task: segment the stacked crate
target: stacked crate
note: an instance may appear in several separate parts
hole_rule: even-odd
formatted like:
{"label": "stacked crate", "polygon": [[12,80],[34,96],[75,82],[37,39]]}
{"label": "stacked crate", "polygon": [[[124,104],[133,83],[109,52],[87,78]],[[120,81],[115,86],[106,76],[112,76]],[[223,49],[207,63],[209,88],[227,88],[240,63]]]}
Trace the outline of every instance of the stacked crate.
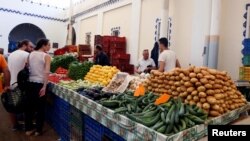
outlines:
{"label": "stacked crate", "polygon": [[125,141],[124,139],[112,131],[96,121],[90,117],[86,115],[84,116],[85,126],[85,131],[84,133],[85,137],[85,141]]}
{"label": "stacked crate", "polygon": [[242,43],[244,47],[242,51],[243,56],[242,60],[242,64],[245,66],[239,68],[239,79],[242,80],[246,80],[250,81],[250,66],[249,68],[250,64],[250,39],[244,39],[243,43]]}
{"label": "stacked crate", "polygon": [[69,122],[70,112],[69,114],[70,108],[70,104],[65,101],[62,99],[56,96],[52,96],[53,102],[49,104],[47,104],[46,109],[46,119],[48,123],[52,126],[61,138],[61,141],[69,141],[70,139],[70,126]]}
{"label": "stacked crate", "polygon": [[71,106],[70,115],[70,134],[71,140],[76,141],[83,141],[84,139],[84,114],[79,110],[73,106]]}
{"label": "stacked crate", "polygon": [[99,44],[102,45],[104,52],[109,56],[110,62],[112,66],[115,66],[120,70],[124,72],[129,72],[127,73],[133,74],[134,72],[134,65],[130,65],[130,54],[126,54],[126,38],[124,37],[108,36],[104,36],[96,35],[95,38],[95,45]]}

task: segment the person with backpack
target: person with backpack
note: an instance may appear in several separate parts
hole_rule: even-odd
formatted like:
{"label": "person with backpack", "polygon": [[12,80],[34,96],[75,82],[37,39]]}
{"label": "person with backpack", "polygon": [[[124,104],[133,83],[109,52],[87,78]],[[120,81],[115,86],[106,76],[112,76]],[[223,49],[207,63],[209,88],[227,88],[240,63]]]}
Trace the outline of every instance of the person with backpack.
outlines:
{"label": "person with backpack", "polygon": [[[27,103],[25,111],[25,125],[26,135],[31,136],[29,135],[33,135],[38,136],[42,134],[42,132],[44,121],[45,104],[46,100],[45,96],[49,73],[50,73],[50,68],[51,58],[47,53],[50,49],[50,43],[48,39],[40,39],[37,43],[35,48],[33,52],[31,52],[28,61],[29,71],[30,69],[28,88],[29,88],[26,93],[27,95]],[[35,112],[37,112],[36,115],[35,119],[36,121],[36,125],[34,129],[32,122]]]}
{"label": "person with backpack", "polygon": [[[8,58],[8,64],[10,71],[11,76],[11,80],[10,83],[12,88],[17,87],[17,78],[18,74],[24,67],[27,61],[29,55],[28,51],[29,51],[31,47],[32,49],[32,45],[31,41],[27,40],[23,40],[23,41],[18,42],[18,49],[10,54]],[[13,113],[9,113],[11,121],[13,127],[12,130],[15,131],[21,128],[21,127],[18,123],[16,116],[17,115]]]}

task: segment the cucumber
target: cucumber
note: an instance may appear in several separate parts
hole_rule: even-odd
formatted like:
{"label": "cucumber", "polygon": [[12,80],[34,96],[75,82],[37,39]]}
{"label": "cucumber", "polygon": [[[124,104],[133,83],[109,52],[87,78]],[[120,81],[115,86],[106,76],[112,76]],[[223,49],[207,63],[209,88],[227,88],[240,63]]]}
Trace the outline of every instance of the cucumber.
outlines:
{"label": "cucumber", "polygon": [[127,104],[127,108],[129,113],[133,112],[132,111],[131,105],[129,104]]}
{"label": "cucumber", "polygon": [[206,121],[194,115],[190,115],[190,113],[187,117],[194,122],[198,124],[201,124],[205,122]]}
{"label": "cucumber", "polygon": [[148,95],[147,93],[147,98],[150,99],[151,99],[155,96],[154,95],[151,91]]}
{"label": "cucumber", "polygon": [[137,105],[136,112],[137,113],[143,112],[142,111],[142,109],[138,106]]}
{"label": "cucumber", "polygon": [[157,128],[157,132],[164,133],[165,132],[167,127],[165,127],[167,126],[163,124],[158,130]]}
{"label": "cucumber", "polygon": [[176,125],[174,125],[173,128],[173,130],[175,134],[179,132],[179,131]]}
{"label": "cucumber", "polygon": [[148,110],[150,107],[150,106],[154,106],[154,103],[150,103],[150,104],[146,106],[143,110],[144,111]]}
{"label": "cucumber", "polygon": [[160,121],[158,121],[155,125],[151,127],[153,130],[157,130],[159,128],[163,125],[164,125],[164,122]]}
{"label": "cucumber", "polygon": [[142,103],[146,105],[147,103],[148,105],[148,97],[145,97],[142,101]]}
{"label": "cucumber", "polygon": [[160,110],[164,112],[165,110],[166,109],[161,106],[157,106],[161,109]]}
{"label": "cucumber", "polygon": [[187,127],[184,119],[179,120],[181,121],[181,125],[179,129],[181,130],[179,131],[185,130]]}
{"label": "cucumber", "polygon": [[106,107],[113,108],[117,108],[120,104],[122,102],[115,100],[108,100],[106,101],[102,101],[101,104]]}
{"label": "cucumber", "polygon": [[158,113],[160,111],[157,109],[153,111],[151,111],[146,113],[142,116],[140,117],[151,117]]}
{"label": "cucumber", "polygon": [[116,114],[120,113],[125,112],[128,110],[126,107],[121,107],[117,109],[116,108],[114,113]]}
{"label": "cucumber", "polygon": [[142,123],[144,125],[149,127],[155,125],[160,118],[160,114],[157,114],[153,119],[151,115],[151,117],[144,118],[140,118],[137,122]]}
{"label": "cucumber", "polygon": [[[167,128],[166,133],[168,134],[172,132],[174,125],[174,120],[175,114],[172,114],[170,120],[169,126]],[[174,105],[173,104],[173,106],[174,106]]]}
{"label": "cucumber", "polygon": [[179,112],[179,116],[183,116],[185,112],[185,108],[183,103],[181,103],[180,111]]}
{"label": "cucumber", "polygon": [[166,120],[165,120],[167,124],[169,124],[171,119],[171,115],[172,116],[175,109],[175,105],[172,105],[172,106],[169,111],[166,117]]}
{"label": "cucumber", "polygon": [[177,107],[175,111],[173,114],[175,115],[174,120],[174,121],[177,125],[179,122],[179,111]]}
{"label": "cucumber", "polygon": [[200,119],[206,120],[208,116],[207,114],[202,115],[204,116],[199,116]]}
{"label": "cucumber", "polygon": [[197,113],[193,110],[192,106],[188,106],[188,110],[191,115],[196,115]]}
{"label": "cucumber", "polygon": [[166,116],[165,112],[161,112],[161,120],[165,123]]}
{"label": "cucumber", "polygon": [[184,119],[186,123],[189,127],[192,127],[196,124],[188,118],[186,117],[184,117]]}

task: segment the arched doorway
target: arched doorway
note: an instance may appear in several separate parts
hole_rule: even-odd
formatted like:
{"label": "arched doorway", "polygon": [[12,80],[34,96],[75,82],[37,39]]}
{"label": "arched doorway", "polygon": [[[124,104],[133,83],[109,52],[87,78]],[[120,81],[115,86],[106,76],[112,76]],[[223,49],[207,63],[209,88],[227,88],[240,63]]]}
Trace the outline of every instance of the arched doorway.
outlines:
{"label": "arched doorway", "polygon": [[9,53],[13,52],[16,48],[17,44],[17,42],[22,40],[26,39],[30,40],[34,45],[36,43],[38,39],[42,38],[46,38],[46,37],[43,31],[37,26],[33,24],[29,23],[22,23],[24,24],[20,24],[13,28],[10,33],[8,38],[9,40],[9,44],[8,51]]}

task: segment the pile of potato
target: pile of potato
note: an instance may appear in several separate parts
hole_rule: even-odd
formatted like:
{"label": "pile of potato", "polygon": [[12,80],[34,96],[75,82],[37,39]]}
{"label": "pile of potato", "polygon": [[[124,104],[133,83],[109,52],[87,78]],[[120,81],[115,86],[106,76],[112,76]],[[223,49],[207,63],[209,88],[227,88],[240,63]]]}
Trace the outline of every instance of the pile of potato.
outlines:
{"label": "pile of potato", "polygon": [[144,84],[147,90],[160,94],[166,93],[171,95],[175,98],[180,97],[184,100],[182,101],[191,105],[196,105],[201,108],[209,114],[209,116],[215,117],[230,111],[238,108],[244,106],[247,102],[245,98],[237,89],[234,83],[229,75],[224,71],[218,71],[214,69],[210,69],[206,67],[195,67],[193,66],[187,69],[183,69],[177,68],[170,72],[166,72],[162,73],[156,70],[152,71],[148,80]]}

